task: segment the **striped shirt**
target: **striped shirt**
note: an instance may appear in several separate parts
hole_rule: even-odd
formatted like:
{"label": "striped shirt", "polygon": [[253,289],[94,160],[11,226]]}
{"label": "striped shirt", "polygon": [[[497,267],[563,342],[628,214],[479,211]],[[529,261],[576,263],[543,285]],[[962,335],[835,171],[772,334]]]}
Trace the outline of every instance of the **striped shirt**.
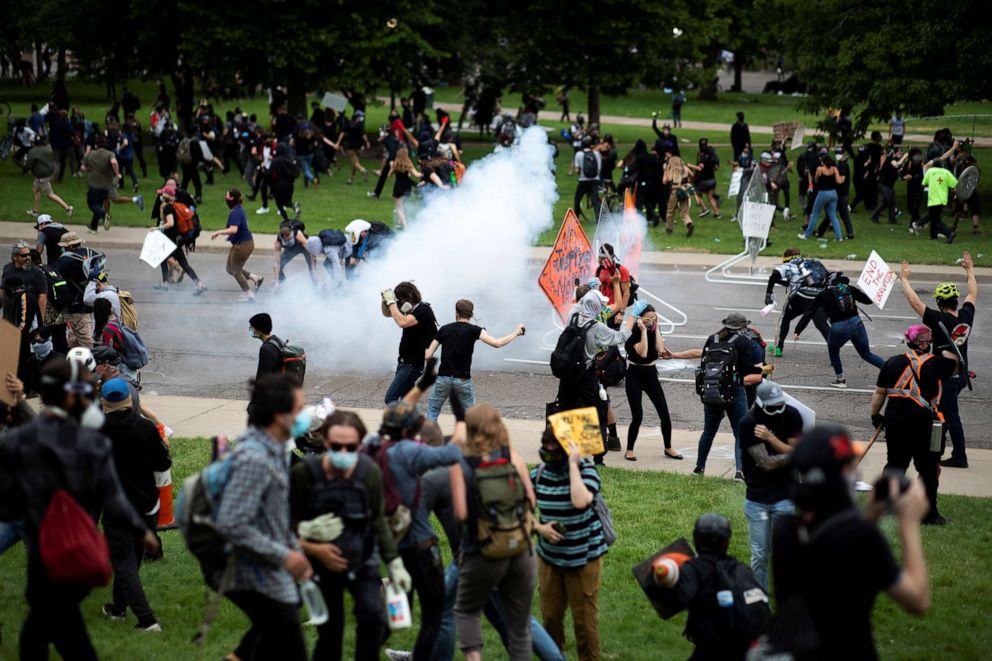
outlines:
{"label": "striped shirt", "polygon": [[[592,505],[582,510],[577,509],[571,504],[569,471],[567,463],[560,473],[545,464],[538,480],[538,468],[533,469],[531,473],[542,524],[553,520],[566,526],[565,538],[556,544],[550,544],[539,536],[537,548],[538,555],[549,564],[564,568],[578,568],[606,554],[608,547],[604,538],[601,523]],[[580,465],[580,474],[585,485],[594,495],[600,491],[600,478],[592,462],[584,459]]]}

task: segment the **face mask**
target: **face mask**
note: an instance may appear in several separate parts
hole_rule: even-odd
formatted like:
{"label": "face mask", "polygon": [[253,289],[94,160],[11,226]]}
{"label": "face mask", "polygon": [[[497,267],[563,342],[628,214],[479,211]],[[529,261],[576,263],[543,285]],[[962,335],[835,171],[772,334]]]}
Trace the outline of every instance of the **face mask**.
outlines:
{"label": "face mask", "polygon": [[350,470],[358,461],[358,452],[336,451],[328,451],[327,454],[331,464],[335,468],[344,471]]}
{"label": "face mask", "polygon": [[307,409],[303,409],[295,417],[289,434],[294,438],[302,436],[309,432],[312,417],[311,413]]}
{"label": "face mask", "polygon": [[253,328],[249,328],[249,336],[255,339],[259,338],[258,332]]}
{"label": "face mask", "polygon": [[233,199],[225,197],[225,201],[229,209],[233,209],[237,204]]}
{"label": "face mask", "polygon": [[92,402],[83,412],[79,419],[81,427],[92,429],[99,429],[103,426],[105,419],[104,413],[97,402]]}
{"label": "face mask", "polygon": [[565,458],[564,452],[559,450],[548,450],[542,447],[539,451],[539,457],[543,463],[553,465],[563,463]]}
{"label": "face mask", "polygon": [[40,361],[45,359],[53,350],[53,343],[51,339],[38,342],[32,344],[32,349],[36,358]]}

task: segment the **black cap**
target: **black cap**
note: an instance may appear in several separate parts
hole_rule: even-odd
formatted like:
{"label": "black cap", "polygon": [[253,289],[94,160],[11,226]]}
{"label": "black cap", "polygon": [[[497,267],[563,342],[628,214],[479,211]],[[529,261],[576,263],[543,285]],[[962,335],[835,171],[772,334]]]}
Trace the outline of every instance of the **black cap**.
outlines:
{"label": "black cap", "polygon": [[840,477],[843,469],[856,458],[856,452],[847,432],[843,427],[833,424],[822,424],[805,434],[791,455],[794,470],[801,483],[808,485],[824,484]]}
{"label": "black cap", "polygon": [[250,326],[256,330],[264,334],[270,334],[272,331],[272,320],[269,314],[265,313],[259,313],[252,316],[249,320]]}
{"label": "black cap", "polygon": [[715,512],[708,512],[700,516],[694,525],[693,536],[694,543],[698,550],[727,550],[732,533],[730,521],[722,514]]}

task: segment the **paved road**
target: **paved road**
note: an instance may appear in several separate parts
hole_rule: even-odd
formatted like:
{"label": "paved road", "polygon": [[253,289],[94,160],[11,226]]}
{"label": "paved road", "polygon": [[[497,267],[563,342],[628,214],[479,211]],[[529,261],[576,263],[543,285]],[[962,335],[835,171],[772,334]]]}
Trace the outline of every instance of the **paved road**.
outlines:
{"label": "paved road", "polygon": [[[201,298],[193,297],[189,282],[170,292],[153,291],[158,275],[138,262],[134,252],[109,249],[111,275],[134,294],[140,310],[142,335],[152,351],[152,361],[142,375],[146,389],[160,393],[238,399],[246,397],[246,380],[254,374],[258,343],[247,334],[247,319],[254,311],[277,308],[270,292],[263,290],[255,307],[236,303],[235,284],[224,271],[224,256],[214,253],[196,253],[190,259],[211,290]],[[377,408],[390,380],[389,365],[394,356],[399,333],[386,319],[370,317],[368,338],[385,333],[386,343],[366,346],[331,346],[312,323],[314,306],[325,305],[320,301],[303,310],[287,311],[276,319],[277,332],[297,340],[309,349],[307,389],[311,401],[327,394],[343,406]],[[545,403],[554,398],[557,384],[546,365],[554,335],[548,308],[536,300],[513,311],[528,327],[527,335],[499,352],[481,345],[476,354],[474,377],[480,398],[494,403],[511,418],[537,419],[543,416]],[[763,286],[707,283],[699,266],[674,269],[644,269],[639,277],[643,290],[660,296],[685,314],[688,320],[666,335],[670,348],[679,349],[701,346],[707,335],[719,329],[721,319],[734,309],[745,312],[769,342],[774,337],[778,314],[762,317]],[[841,351],[849,386],[845,392],[826,387],[832,376],[823,341],[811,325],[800,343],[788,341],[784,358],[776,359],[776,380],[818,412],[821,418],[838,421],[867,435],[869,390],[874,386],[873,369],[848,346]],[[692,386],[693,366],[681,360],[665,364],[663,380],[675,428],[700,430],[703,411]],[[900,334],[913,320],[912,313],[898,289],[884,310],[866,322],[875,352],[885,357],[901,352]],[[961,407],[972,444],[991,447],[992,441],[984,431],[992,421],[992,393],[986,373],[980,373],[973,392],[962,395]],[[992,322],[987,306],[980,306],[970,351],[973,369],[992,364],[992,351],[982,336]],[[322,323],[332,326],[355,311],[336,308],[329,298]],[[629,421],[629,410],[621,388],[611,393],[622,423]],[[257,272],[269,271],[271,256],[255,256],[249,266]],[[442,324],[446,322],[451,301],[433,301]],[[926,300],[934,285],[923,280],[914,283]],[[656,417],[648,412],[645,425],[656,425]],[[668,316],[681,322],[679,314],[669,310]],[[296,316],[311,316],[309,324]],[[485,307],[477,300],[477,311]]]}

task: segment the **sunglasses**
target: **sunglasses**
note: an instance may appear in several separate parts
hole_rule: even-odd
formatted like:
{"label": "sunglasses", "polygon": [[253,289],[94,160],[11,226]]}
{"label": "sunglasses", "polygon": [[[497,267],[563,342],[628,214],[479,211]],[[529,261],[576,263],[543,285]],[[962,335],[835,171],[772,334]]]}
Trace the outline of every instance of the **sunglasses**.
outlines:
{"label": "sunglasses", "polygon": [[359,444],[349,444],[333,443],[333,442],[329,444],[329,449],[334,452],[357,452],[359,448]]}
{"label": "sunglasses", "polygon": [[18,258],[30,258],[30,253],[17,253],[13,255],[13,257]]}

